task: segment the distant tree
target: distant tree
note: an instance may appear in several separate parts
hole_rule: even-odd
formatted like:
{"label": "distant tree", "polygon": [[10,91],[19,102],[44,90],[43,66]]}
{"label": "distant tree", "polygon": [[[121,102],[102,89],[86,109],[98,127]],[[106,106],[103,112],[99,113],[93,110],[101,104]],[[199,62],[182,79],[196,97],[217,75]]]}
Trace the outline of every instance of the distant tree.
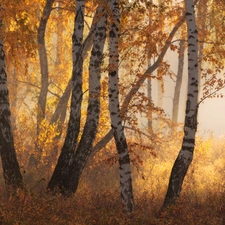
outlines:
{"label": "distant tree", "polygon": [[[159,65],[162,61],[165,55],[171,44],[171,42],[179,28],[180,28],[185,21],[185,16],[182,16],[178,22],[175,25],[168,36],[163,47],[162,47],[158,57],[157,58],[154,63],[153,63],[140,75],[138,79],[126,95],[121,105],[121,110],[120,114],[124,121],[125,114],[127,113],[129,104],[130,104],[133,98],[140,88],[146,79],[157,69]],[[103,148],[113,137],[113,129],[110,129],[102,139],[93,147],[93,151],[96,152]]]}
{"label": "distant tree", "polygon": [[178,69],[176,79],[176,83],[174,93],[173,101],[172,116],[172,121],[177,123],[178,121],[180,97],[181,88],[183,77],[184,58],[185,46],[185,41],[183,38],[181,41],[180,39],[179,48],[178,65]]}
{"label": "distant tree", "polygon": [[41,18],[38,29],[38,33],[37,37],[38,43],[38,49],[40,66],[41,74],[41,86],[38,98],[37,115],[37,136],[36,149],[34,150],[39,151],[35,154],[37,158],[35,158],[34,154],[31,154],[30,161],[30,163],[36,165],[39,163],[40,159],[36,159],[40,158],[41,150],[38,145],[38,140],[40,132],[40,128],[42,120],[46,119],[45,118],[46,107],[48,90],[48,82],[49,84],[48,77],[49,77],[48,60],[45,41],[45,37],[46,29],[49,17],[51,13],[54,0],[46,0],[46,2]]}
{"label": "distant tree", "polygon": [[177,158],[176,159],[171,172],[167,193],[163,205],[163,209],[174,203],[177,198],[179,197],[181,190],[184,178],[192,161],[194,151],[195,143],[195,136],[197,129],[198,98],[198,36],[195,17],[194,4],[193,0],[185,0],[186,19],[188,35],[188,90],[187,97],[185,118],[184,131],[184,136],[182,146]]}
{"label": "distant tree", "polygon": [[23,187],[23,181],[16,155],[16,152],[14,146],[14,142],[11,124],[10,117],[11,114],[8,94],[7,77],[5,62],[5,55],[3,47],[3,42],[4,36],[2,27],[1,10],[1,4],[0,6],[0,153],[2,162],[3,170],[3,174],[5,181],[6,185],[13,187],[14,189]]}

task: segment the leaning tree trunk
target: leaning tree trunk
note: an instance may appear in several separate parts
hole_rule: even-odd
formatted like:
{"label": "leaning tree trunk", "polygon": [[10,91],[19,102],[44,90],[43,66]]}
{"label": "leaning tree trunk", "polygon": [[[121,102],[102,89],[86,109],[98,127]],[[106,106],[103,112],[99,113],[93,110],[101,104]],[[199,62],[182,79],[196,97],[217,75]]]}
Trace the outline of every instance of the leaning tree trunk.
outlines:
{"label": "leaning tree trunk", "polygon": [[89,70],[89,96],[87,113],[87,117],[82,136],[74,156],[73,165],[71,166],[69,178],[65,179],[64,188],[66,189],[67,195],[71,195],[71,194],[76,192],[81,174],[86,164],[87,160],[90,155],[92,150],[92,146],[96,136],[99,121],[100,109],[100,84],[101,66],[103,58],[103,51],[105,43],[106,36],[107,14],[106,10],[102,8],[98,15],[101,17],[97,23],[96,29],[94,37],[94,41],[92,50],[91,54]]}
{"label": "leaning tree trunk", "polygon": [[40,64],[41,76],[41,86],[40,93],[38,98],[37,113],[37,138],[35,148],[36,154],[32,154],[29,161],[30,165],[37,166],[39,163],[40,159],[41,149],[39,148],[38,139],[39,141],[40,128],[42,120],[45,119],[46,103],[47,99],[48,87],[48,61],[45,42],[45,35],[47,23],[52,9],[52,6],[54,2],[54,0],[46,0],[46,2],[42,15],[38,29],[38,38],[37,36],[38,44],[38,51]]}
{"label": "leaning tree trunk", "polygon": [[179,109],[180,95],[181,88],[183,76],[184,59],[185,43],[184,39],[181,39],[183,40],[180,40],[179,48],[180,46],[179,53],[178,67],[176,83],[174,93],[173,101],[172,116],[172,121],[176,123],[178,122]]}
{"label": "leaning tree trunk", "polygon": [[[147,87],[148,105],[148,114],[147,118],[148,126],[148,132],[151,134],[153,132],[152,115],[152,81],[151,74],[150,74],[147,80]],[[151,55],[152,48],[150,44],[150,40],[148,40],[152,37],[149,35],[148,34],[147,41],[147,63],[148,69],[151,65],[151,61],[152,53]],[[148,17],[149,17],[148,21],[149,29],[152,25],[152,0],[150,0],[150,4],[148,14],[149,14]],[[147,7],[147,4],[146,5]]]}
{"label": "leaning tree trunk", "polygon": [[204,42],[206,30],[206,26],[207,10],[207,0],[204,0],[200,1],[197,7],[198,10],[197,17],[199,36],[200,41],[198,44],[199,49],[198,50],[198,59],[199,63],[198,68],[198,73],[199,85],[198,83],[199,89],[199,101],[201,98],[201,73],[201,69],[203,61],[203,60]]}
{"label": "leaning tree trunk", "polygon": [[[166,41],[164,42],[166,43],[162,49],[156,61],[150,66],[146,69],[146,70],[138,80],[135,85],[133,85],[131,89],[125,97],[121,107],[121,111],[120,113],[122,118],[124,118],[126,113],[127,113],[128,106],[131,101],[142,85],[148,76],[154,72],[162,61],[167,51],[174,36],[180,27],[181,27],[185,20],[185,14],[177,23],[172,30],[169,35]],[[93,155],[100,150],[112,139],[113,135],[113,129],[111,128],[107,134],[93,147]],[[196,0],[197,3],[198,0]]]}
{"label": "leaning tree trunk", "polygon": [[186,106],[186,111],[184,129],[184,136],[182,146],[177,158],[173,166],[170,177],[169,184],[167,192],[163,206],[163,208],[167,207],[175,202],[175,200],[179,197],[181,190],[183,181],[189,167],[192,161],[195,144],[195,136],[197,129],[197,123],[198,101],[198,37],[195,18],[194,5],[193,0],[185,0],[186,14],[186,19],[188,34],[188,90]]}
{"label": "leaning tree trunk", "polygon": [[109,35],[109,85],[108,89],[109,95],[109,107],[111,120],[111,124],[117,149],[120,172],[120,177],[121,193],[122,201],[125,206],[126,211],[130,212],[133,211],[134,204],[133,200],[132,185],[131,173],[130,162],[127,143],[125,138],[124,129],[122,125],[122,121],[120,113],[119,96],[118,79],[119,57],[118,46],[120,23],[120,19],[119,4],[118,0],[110,0],[111,16],[110,20]]}
{"label": "leaning tree trunk", "polygon": [[[77,96],[71,97],[75,99],[74,102],[79,102],[79,104],[73,104],[75,114],[70,116],[71,118],[69,123],[68,128],[66,139],[56,166],[55,170],[51,179],[47,187],[51,190],[62,187],[67,186],[60,181],[69,174],[71,164],[74,159],[74,154],[76,146],[78,134],[80,129],[80,113],[76,113],[80,110],[82,98],[82,85],[80,85],[79,89],[73,88],[73,90],[80,90],[80,94],[75,94],[81,98],[75,98]],[[91,49],[97,24],[99,20],[100,10],[101,12],[101,7],[98,7],[96,11],[95,15],[93,19],[90,31],[83,43],[84,44],[79,46],[82,48],[76,50],[80,55],[81,53],[81,58],[79,59],[79,55],[77,56],[80,61],[82,57],[82,60],[87,57],[87,52]],[[61,97],[54,113],[51,120],[51,123],[54,123],[60,120],[64,117],[65,110],[64,110],[67,105],[67,101],[70,95],[71,87],[76,83],[72,82],[73,77],[69,81],[65,91],[64,92],[62,97]],[[76,78],[78,83],[76,85],[82,84],[82,68],[81,62],[75,60],[76,53],[74,56],[74,65],[73,69],[77,68],[76,65],[81,68],[79,73],[78,69],[76,73]],[[69,148],[69,142],[73,143],[73,147]],[[72,111],[72,102],[71,104],[71,113]],[[72,139],[74,134],[74,143]],[[74,47],[76,43],[74,41]],[[72,39],[75,41],[77,39]],[[80,63],[80,65],[75,63]],[[76,23],[76,17],[75,20]]]}
{"label": "leaning tree trunk", "polygon": [[[23,181],[16,155],[16,152],[14,146],[14,142],[11,125],[10,118],[10,113],[11,115],[10,109],[8,93],[7,80],[7,75],[5,65],[5,56],[3,46],[3,39],[0,33],[0,153],[2,162],[3,170],[3,174],[6,184],[10,186],[14,189],[23,187]],[[1,24],[1,19],[0,22],[0,29],[2,29]]]}
{"label": "leaning tree trunk", "polygon": [[83,59],[82,54],[83,46],[82,42],[83,38],[84,22],[84,12],[85,0],[76,0],[76,13],[74,25],[74,30],[72,38],[72,51],[73,61],[72,84],[72,91],[70,116],[68,124],[67,132],[63,147],[56,166],[52,176],[48,185],[48,189],[52,190],[52,191],[58,188],[63,191],[65,184],[65,180],[69,176],[70,168],[73,162],[73,158],[78,137],[80,129],[81,106],[82,100],[82,83],[83,63]]}

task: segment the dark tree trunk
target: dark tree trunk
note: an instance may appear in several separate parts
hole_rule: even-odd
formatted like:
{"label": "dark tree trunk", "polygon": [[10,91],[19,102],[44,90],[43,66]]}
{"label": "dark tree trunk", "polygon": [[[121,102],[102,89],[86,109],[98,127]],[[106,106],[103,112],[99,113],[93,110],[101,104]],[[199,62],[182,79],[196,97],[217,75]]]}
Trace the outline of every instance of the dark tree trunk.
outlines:
{"label": "dark tree trunk", "polygon": [[82,98],[82,81],[83,63],[83,59],[82,54],[83,48],[82,39],[83,41],[84,18],[84,0],[78,0],[76,3],[76,13],[74,25],[74,32],[72,38],[72,50],[73,62],[72,83],[72,87],[71,108],[70,115],[66,137],[56,166],[52,176],[48,185],[48,189],[53,191],[58,188],[61,190],[65,189],[65,184],[70,172],[70,167],[73,163],[74,154],[80,129],[81,106]]}
{"label": "dark tree trunk", "polygon": [[92,145],[95,138],[98,126],[99,117],[100,109],[100,70],[103,57],[103,51],[106,35],[106,13],[102,8],[100,13],[100,8],[98,8],[98,12],[101,17],[97,22],[95,31],[94,36],[94,41],[93,48],[91,54],[90,64],[89,71],[89,100],[88,104],[87,117],[82,136],[76,151],[74,155],[71,159],[71,162],[68,168],[69,173],[64,175],[61,180],[60,186],[53,186],[49,183],[49,189],[54,190],[55,187],[58,187],[64,195],[69,196],[76,191],[81,174],[85,165],[90,154],[92,149]]}
{"label": "dark tree trunk", "polygon": [[39,164],[42,150],[39,147],[39,143],[38,145],[39,140],[40,128],[42,120],[45,119],[46,105],[48,89],[48,61],[45,42],[45,35],[47,23],[52,9],[52,6],[54,2],[54,0],[46,0],[46,2],[42,15],[38,29],[38,38],[37,36],[38,44],[38,51],[40,64],[41,76],[41,86],[40,93],[38,98],[37,113],[37,139],[35,145],[35,149],[36,153],[31,155],[29,162],[30,166],[36,166]]}
{"label": "dark tree trunk", "polygon": [[198,37],[195,19],[194,4],[193,0],[185,0],[186,12],[186,19],[188,34],[188,90],[186,108],[186,112],[184,128],[184,136],[182,146],[177,158],[173,166],[170,177],[169,184],[163,207],[166,208],[170,205],[175,203],[176,199],[179,197],[181,190],[184,178],[192,161],[194,151],[195,143],[195,136],[197,129],[197,123],[198,101]]}
{"label": "dark tree trunk", "polygon": [[[51,124],[56,123],[57,123],[59,135],[58,134],[55,138],[56,142],[58,138],[59,139],[60,139],[62,132],[62,128],[63,128],[62,124],[64,123],[66,115],[67,107],[71,91],[72,87],[72,79],[70,79],[64,92],[57,105],[54,113],[52,116],[51,120]],[[85,40],[83,44],[83,47],[82,56],[84,60],[87,56],[88,51],[90,50],[93,44],[94,34],[96,27],[97,23],[99,19],[101,7],[98,7],[94,16],[90,30],[88,35]],[[54,155],[58,155],[58,148],[57,144],[53,150],[54,154]]]}
{"label": "dark tree trunk", "polygon": [[180,46],[179,53],[178,67],[176,83],[175,88],[173,101],[172,116],[172,121],[176,123],[178,122],[179,109],[180,93],[182,82],[183,74],[184,60],[185,42],[183,39],[180,41],[179,48]]}
{"label": "dark tree trunk", "polygon": [[[3,47],[3,43],[2,39],[0,41],[0,151],[3,169],[3,173],[5,181],[6,184],[10,186],[14,189],[23,187],[23,181],[19,166],[16,155],[16,152],[14,146],[14,141],[13,137],[11,124],[10,119],[10,113],[11,115],[8,95],[7,78],[7,77],[5,65],[5,56]],[[1,20],[0,23],[1,25]]]}
{"label": "dark tree trunk", "polygon": [[107,14],[105,10],[101,9],[98,15],[102,16],[98,20],[96,27],[93,46],[91,54],[89,70],[89,96],[87,113],[87,117],[83,133],[75,154],[74,158],[74,162],[71,168],[70,176],[68,180],[68,186],[67,190],[69,194],[74,193],[77,189],[80,176],[86,164],[87,160],[90,155],[92,150],[92,146],[96,136],[99,121],[100,109],[100,84],[101,66],[103,58],[103,51],[105,43],[106,36]]}

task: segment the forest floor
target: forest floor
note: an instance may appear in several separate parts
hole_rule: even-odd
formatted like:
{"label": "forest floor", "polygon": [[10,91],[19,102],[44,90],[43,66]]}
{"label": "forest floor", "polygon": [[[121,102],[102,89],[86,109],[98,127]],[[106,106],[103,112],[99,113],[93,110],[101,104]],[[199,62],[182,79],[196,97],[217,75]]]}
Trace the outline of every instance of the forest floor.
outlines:
{"label": "forest floor", "polygon": [[[118,172],[117,163],[113,161],[114,156],[107,153],[105,159],[101,152],[96,155],[88,164],[83,173],[77,193],[72,198],[65,198],[59,195],[54,196],[46,192],[47,183],[52,173],[52,169],[48,171],[45,167],[24,173],[24,180],[26,184],[26,191],[19,191],[11,196],[7,195],[7,191],[4,185],[0,185],[0,211],[2,219],[2,224],[11,225],[124,225],[214,225],[225,225],[225,184],[224,180],[225,162],[225,138],[219,140],[212,137],[205,139],[199,137],[196,141],[196,146],[194,158],[184,182],[181,195],[174,206],[159,214],[165,195],[168,183],[171,168],[178,152],[179,143],[170,143],[164,151],[165,147],[161,146],[161,150],[156,154],[145,152],[138,157],[135,155],[130,155],[133,162],[133,188],[135,204],[135,208],[134,212],[128,215],[123,210],[120,199]],[[4,184],[3,178],[0,178],[0,183]],[[113,160],[105,160],[107,157]]]}
{"label": "forest floor", "polygon": [[225,196],[221,194],[209,194],[203,198],[188,194],[184,189],[184,192],[175,206],[171,207],[160,215],[158,213],[163,200],[163,196],[159,199],[144,194],[135,197],[135,211],[129,215],[123,212],[119,197],[119,193],[115,192],[106,192],[99,194],[88,193],[75,196],[69,199],[66,199],[61,196],[52,196],[48,195],[43,190],[35,193],[25,193],[20,192],[6,200],[1,201],[2,224],[11,225],[49,225],[53,224],[58,225],[154,225],[214,225],[224,225],[225,223],[224,204]]}

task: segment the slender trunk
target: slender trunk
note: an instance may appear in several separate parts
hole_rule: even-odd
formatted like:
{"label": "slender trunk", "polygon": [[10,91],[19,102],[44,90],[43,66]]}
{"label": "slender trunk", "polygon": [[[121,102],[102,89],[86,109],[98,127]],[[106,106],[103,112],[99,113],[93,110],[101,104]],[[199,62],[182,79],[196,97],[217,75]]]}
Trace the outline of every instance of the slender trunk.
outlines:
{"label": "slender trunk", "polygon": [[[157,70],[157,85],[158,89],[157,98],[157,106],[162,109],[163,109],[163,100],[164,88],[164,84],[163,75],[159,67]],[[158,18],[157,18],[160,24],[161,22],[162,26],[162,28],[164,23],[163,14],[163,10],[164,2],[161,1],[163,0],[159,0],[158,3]],[[159,117],[156,124],[156,129],[158,130],[160,127],[161,122]]]}
{"label": "slender trunk", "polygon": [[184,60],[185,42],[183,38],[180,42],[179,47],[179,56],[178,67],[177,76],[175,88],[173,100],[172,117],[172,121],[176,123],[178,122],[179,108],[180,94],[182,82],[183,74]]}
{"label": "slender trunk", "polygon": [[37,137],[36,146],[35,150],[37,151],[35,155],[36,155],[36,157],[32,154],[30,158],[30,164],[34,166],[38,166],[40,159],[40,154],[41,150],[38,145],[39,136],[40,132],[40,126],[43,119],[45,119],[46,103],[47,99],[48,87],[48,61],[45,42],[45,35],[47,23],[52,9],[52,6],[54,2],[54,0],[46,0],[46,2],[42,15],[38,29],[38,38],[37,36],[38,44],[38,51],[40,64],[41,76],[41,86],[40,93],[38,98],[37,113]]}
{"label": "slender trunk", "polygon": [[118,0],[110,0],[110,6],[112,14],[110,19],[109,36],[109,86],[108,90],[109,94],[109,107],[111,120],[111,124],[116,145],[118,154],[118,158],[120,171],[120,178],[121,192],[122,202],[124,203],[126,211],[130,212],[133,211],[134,204],[133,200],[132,185],[131,173],[130,162],[127,143],[125,138],[124,129],[122,125],[122,121],[120,113],[119,96],[118,79],[119,57],[118,46],[120,23],[120,19],[119,4]]}
{"label": "slender trunk", "polygon": [[[54,114],[52,116],[50,124],[57,123],[58,125],[58,129],[59,135],[57,135],[56,140],[59,139],[60,139],[62,132],[62,128],[63,128],[62,124],[64,123],[66,116],[67,107],[69,99],[71,93],[72,85],[72,79],[70,79],[63,94],[58,103],[55,110]],[[84,60],[87,56],[88,51],[90,50],[93,44],[94,34],[96,27],[98,21],[101,16],[100,11],[101,11],[101,7],[98,7],[94,16],[90,30],[90,31],[83,43],[83,47],[82,56]],[[58,146],[56,145],[54,150],[55,154],[58,154]]]}
{"label": "slender trunk", "polygon": [[89,156],[90,156],[92,149],[93,142],[95,139],[97,131],[99,121],[100,109],[100,84],[101,66],[103,58],[103,52],[106,36],[107,13],[103,8],[102,10],[101,17],[97,24],[95,33],[94,42],[91,54],[89,70],[89,96],[87,113],[87,117],[82,136],[77,148],[74,158],[73,164],[70,170],[70,175],[66,181],[65,188],[68,194],[75,193],[77,189],[79,180],[82,172]]}
{"label": "slender trunk", "polygon": [[40,94],[38,100],[37,122],[37,135],[39,135],[41,122],[45,117],[46,104],[48,88],[48,61],[46,49],[45,40],[45,35],[47,23],[52,9],[52,6],[54,2],[54,0],[47,0],[44,9],[39,26],[38,31],[38,50],[40,63],[41,75],[41,87]]}
{"label": "slender trunk", "polygon": [[199,51],[198,59],[199,61],[198,72],[199,86],[198,84],[199,90],[199,101],[201,97],[200,92],[201,94],[201,70],[203,57],[204,41],[206,27],[206,23],[207,7],[207,1],[205,0],[203,0],[199,2],[198,6],[198,10],[197,17],[198,21],[199,39],[202,41],[198,42],[199,48],[198,53]]}
{"label": "slender trunk", "polygon": [[186,19],[188,34],[188,90],[186,106],[186,112],[184,128],[184,136],[182,146],[177,158],[173,166],[170,177],[169,184],[167,192],[163,206],[163,208],[167,207],[175,202],[175,200],[179,197],[181,190],[184,178],[190,165],[192,161],[195,144],[195,136],[197,129],[197,123],[198,101],[198,37],[195,18],[194,5],[193,0],[185,0],[186,14]]}
{"label": "slender trunk", "polygon": [[[129,103],[130,103],[133,97],[138,91],[141,86],[149,75],[150,75],[157,69],[159,65],[162,61],[168,49],[173,38],[177,31],[185,21],[185,16],[183,16],[174,27],[165,42],[166,43],[162,49],[156,61],[149,67],[146,70],[143,74],[138,80],[135,85],[133,85],[131,89],[125,97],[121,107],[121,116],[123,119],[127,111]],[[93,151],[96,152],[100,150],[112,139],[113,135],[113,129],[110,129],[108,133],[94,146]]]}
{"label": "slender trunk", "polygon": [[[14,189],[23,187],[23,181],[16,155],[16,152],[14,146],[14,141],[13,137],[11,124],[10,117],[11,112],[10,111],[9,99],[8,95],[7,76],[5,64],[5,56],[3,47],[3,43],[1,33],[0,35],[0,153],[2,162],[3,170],[3,175],[5,180],[5,184],[10,186]],[[0,19],[0,29],[2,23]]]}
{"label": "slender trunk", "polygon": [[72,51],[73,61],[72,84],[72,91],[70,116],[67,131],[66,137],[56,166],[50,181],[48,185],[48,189],[53,190],[57,188],[63,190],[65,185],[66,179],[69,175],[70,169],[69,169],[73,162],[73,158],[75,150],[80,129],[81,106],[82,100],[82,83],[83,63],[83,59],[82,54],[83,48],[82,39],[83,41],[84,19],[84,10],[85,0],[77,0],[76,5],[76,13],[74,25],[74,30],[72,38]]}
{"label": "slender trunk", "polygon": [[[152,133],[153,130],[152,125],[152,93],[152,83],[151,74],[148,78],[147,83],[147,88],[148,104],[149,108],[148,113],[147,120],[148,118],[148,132],[151,133]],[[148,45],[149,41],[147,44],[147,51],[148,69],[151,65],[151,58],[152,56],[151,51],[151,47],[149,43]],[[150,4],[151,4],[149,8],[149,28],[151,27],[152,23],[152,0],[150,2]],[[150,37],[149,35],[148,39],[148,41]]]}

